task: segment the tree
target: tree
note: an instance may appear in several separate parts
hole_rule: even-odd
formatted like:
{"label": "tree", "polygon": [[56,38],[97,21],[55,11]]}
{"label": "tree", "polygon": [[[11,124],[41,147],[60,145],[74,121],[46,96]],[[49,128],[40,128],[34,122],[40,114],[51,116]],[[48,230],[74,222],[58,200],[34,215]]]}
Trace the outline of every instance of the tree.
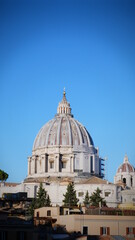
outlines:
{"label": "tree", "polygon": [[6,181],[9,175],[7,173],[0,169],[0,181]]}
{"label": "tree", "polygon": [[31,216],[32,215],[33,217],[34,213],[34,209],[35,209],[47,206],[51,206],[51,201],[49,195],[48,195],[46,190],[43,188],[43,184],[41,183],[40,182],[39,190],[38,190],[36,198],[34,199],[33,200],[29,208],[29,212]]}
{"label": "tree", "polygon": [[93,191],[93,193],[90,197],[90,202],[92,206],[100,207],[99,206],[101,202],[101,206],[105,205],[104,206],[106,205],[106,201],[104,200],[105,199],[100,196],[101,192],[101,191],[98,187],[94,193]]}
{"label": "tree", "polygon": [[49,195],[47,195],[46,204],[46,206],[51,206],[51,201]]}
{"label": "tree", "polygon": [[[40,183],[40,185],[39,189],[37,193],[36,199],[36,203],[34,204],[36,204],[36,208],[45,207],[43,206],[48,206],[47,202],[48,196],[47,192],[43,187],[42,183]],[[49,205],[50,207],[50,204]]]}
{"label": "tree", "polygon": [[28,214],[33,217],[34,215],[35,204],[36,206],[35,202],[36,203],[35,199],[32,199],[32,201],[28,209]]}
{"label": "tree", "polygon": [[65,194],[63,194],[64,198],[63,203],[64,201],[64,205],[69,207],[73,206],[77,206],[77,204],[79,200],[76,196],[76,190],[74,188],[74,183],[72,182],[73,183],[69,183],[67,187],[67,190]]}
{"label": "tree", "polygon": [[88,191],[87,189],[87,191],[83,202],[85,206],[91,205],[90,204],[90,197]]}

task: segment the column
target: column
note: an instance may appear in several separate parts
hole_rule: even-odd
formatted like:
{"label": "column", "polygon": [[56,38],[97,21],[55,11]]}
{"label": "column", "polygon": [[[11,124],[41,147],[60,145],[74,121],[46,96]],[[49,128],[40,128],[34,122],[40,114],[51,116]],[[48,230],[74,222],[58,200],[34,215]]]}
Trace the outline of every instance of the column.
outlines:
{"label": "column", "polygon": [[73,173],[74,171],[74,156],[71,156],[70,159],[70,172]]}
{"label": "column", "polygon": [[31,157],[28,157],[28,175],[31,175]]}
{"label": "column", "polygon": [[56,171],[58,174],[59,170],[59,154],[55,155],[55,167],[54,165],[55,169],[55,173]]}
{"label": "column", "polygon": [[42,168],[41,172],[44,173],[45,171],[45,155],[42,155],[41,158],[42,164],[41,162]]}
{"label": "column", "polygon": [[35,156],[32,156],[31,165],[31,174],[35,174]]}

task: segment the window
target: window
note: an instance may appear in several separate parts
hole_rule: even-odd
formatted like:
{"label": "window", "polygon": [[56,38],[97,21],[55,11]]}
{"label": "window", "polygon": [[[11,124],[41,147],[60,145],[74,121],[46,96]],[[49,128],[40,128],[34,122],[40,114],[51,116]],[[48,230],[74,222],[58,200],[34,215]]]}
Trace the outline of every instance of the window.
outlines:
{"label": "window", "polygon": [[100,227],[100,235],[110,235],[110,228],[108,227]]}
{"label": "window", "polygon": [[133,233],[133,228],[131,227],[127,228],[129,229],[129,233]]}
{"label": "window", "polygon": [[94,173],[93,168],[93,156],[91,156],[90,159],[90,161],[91,173]]}
{"label": "window", "polygon": [[37,173],[37,157],[35,160],[35,173]]}
{"label": "window", "polygon": [[83,172],[83,170],[77,169],[75,169],[74,172],[81,172],[79,173]]}
{"label": "window", "polygon": [[45,170],[44,168],[45,172],[48,172],[48,154],[45,154]]}
{"label": "window", "polygon": [[131,176],[131,188],[133,184],[133,180]]}
{"label": "window", "polygon": [[50,162],[50,169],[53,169],[54,167],[54,162]]}
{"label": "window", "polygon": [[135,228],[131,227],[127,227],[126,230],[126,234],[135,234]]}
{"label": "window", "polygon": [[47,210],[47,216],[51,216],[51,210]]}
{"label": "window", "polygon": [[66,162],[62,162],[62,168],[66,168]]}
{"label": "window", "polygon": [[103,227],[102,230],[102,234],[106,235],[107,234],[107,230],[106,227]]}
{"label": "window", "polygon": [[84,235],[88,235],[88,227],[87,226],[83,226],[83,233]]}
{"label": "window", "polygon": [[84,192],[78,192],[78,197],[82,197],[84,194]]}
{"label": "window", "polygon": [[126,184],[126,178],[123,178],[123,183]]}
{"label": "window", "polygon": [[111,193],[112,192],[105,192],[105,197],[108,197]]}
{"label": "window", "polygon": [[37,218],[39,218],[39,212],[37,212]]}

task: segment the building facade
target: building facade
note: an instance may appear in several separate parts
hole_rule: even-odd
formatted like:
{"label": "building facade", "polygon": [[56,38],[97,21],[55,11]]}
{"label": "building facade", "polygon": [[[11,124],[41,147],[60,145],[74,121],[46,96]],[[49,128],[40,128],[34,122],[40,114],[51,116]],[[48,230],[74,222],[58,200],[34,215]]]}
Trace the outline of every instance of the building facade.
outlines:
{"label": "building facade", "polygon": [[44,208],[35,209],[34,214],[35,217],[51,217],[57,219],[57,224],[64,225],[66,226],[67,231],[72,232],[72,231],[81,232],[82,234],[99,236],[103,235],[120,236],[124,236],[134,238],[135,234],[135,216],[131,216],[103,215],[97,215],[77,214],[67,214],[67,211],[63,214],[60,213],[60,211],[59,207],[42,207]]}
{"label": "building facade", "polygon": [[116,174],[114,178],[114,183],[117,184],[119,183],[120,184],[124,187],[122,188],[135,189],[135,170],[134,168],[130,163],[127,155],[125,155],[123,163],[118,167]]}
{"label": "building facade", "polygon": [[133,166],[130,163],[127,155],[125,155],[123,163],[118,167],[116,174],[114,177],[114,183],[117,185],[121,186],[121,190],[119,195],[121,199],[121,204],[119,206],[120,208],[135,209],[135,170]]}

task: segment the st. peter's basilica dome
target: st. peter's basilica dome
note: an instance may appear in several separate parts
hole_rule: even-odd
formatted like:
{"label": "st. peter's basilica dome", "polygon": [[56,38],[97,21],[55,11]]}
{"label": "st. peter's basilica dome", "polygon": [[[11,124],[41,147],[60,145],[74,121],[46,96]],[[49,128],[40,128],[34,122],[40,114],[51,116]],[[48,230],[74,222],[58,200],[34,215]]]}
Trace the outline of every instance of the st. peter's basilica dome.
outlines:
{"label": "st. peter's basilica dome", "polygon": [[57,113],[54,118],[44,125],[39,132],[36,137],[33,145],[32,156],[28,158],[28,178],[37,178],[44,177],[42,178],[51,177],[72,177],[80,175],[89,174],[98,176],[102,177],[103,164],[101,164],[102,159],[99,156],[98,149],[94,147],[93,141],[90,135],[86,129],[81,123],[74,119],[73,115],[71,113],[71,109],[70,104],[71,103],[67,102],[65,90],[64,89],[62,101],[58,104]]}
{"label": "st. peter's basilica dome", "polygon": [[63,98],[61,102],[60,102],[58,106],[57,113],[54,118],[44,125],[39,132],[34,142],[33,149],[34,150],[45,147],[49,146],[49,145],[53,146],[55,145],[60,146],[64,145],[64,146],[68,145],[72,146],[77,145],[84,145],[89,147],[93,145],[93,141],[90,135],[86,129],[81,123],[74,119],[72,114],[71,113],[70,103],[67,102],[65,90],[63,93]]}

